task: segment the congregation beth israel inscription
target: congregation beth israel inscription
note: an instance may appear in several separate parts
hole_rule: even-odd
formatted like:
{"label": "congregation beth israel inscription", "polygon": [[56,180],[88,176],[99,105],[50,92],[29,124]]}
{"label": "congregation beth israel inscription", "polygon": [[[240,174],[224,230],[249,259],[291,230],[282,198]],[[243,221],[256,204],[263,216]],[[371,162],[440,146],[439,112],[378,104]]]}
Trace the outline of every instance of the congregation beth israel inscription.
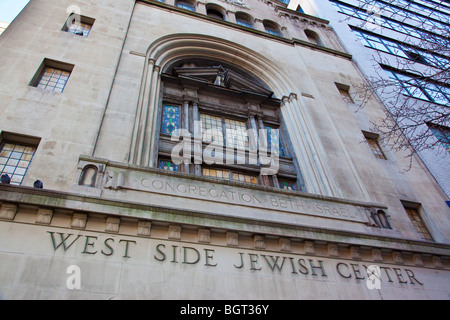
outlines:
{"label": "congregation beth israel inscription", "polygon": [[369,223],[368,212],[369,208],[343,202],[339,202],[294,195],[290,192],[282,193],[269,192],[261,190],[244,188],[216,183],[202,182],[186,179],[165,176],[160,178],[158,175],[149,174],[145,177],[139,176],[131,171],[127,172],[128,177],[120,179],[122,184],[119,189],[124,189],[149,192],[186,198],[209,201],[226,204],[258,208],[311,215],[329,218],[340,219],[365,223]]}
{"label": "congregation beth israel inscription", "polygon": [[[340,260],[295,254],[282,254],[257,250],[249,250],[237,248],[228,248],[216,246],[206,246],[152,239],[138,239],[114,238],[99,234],[76,234],[48,231],[50,246],[55,254],[67,254],[102,257],[106,258],[114,256],[123,258],[125,263],[133,263],[138,260],[148,266],[149,271],[155,263],[161,265],[183,266],[187,268],[203,268],[216,270],[220,272],[249,272],[254,275],[289,276],[303,279],[332,281],[338,278],[348,281],[366,281],[374,275],[370,272],[372,264],[359,261]],[[414,271],[407,267],[400,267],[393,265],[376,265],[381,272],[377,275],[382,283],[418,286],[424,286],[423,280]],[[137,254],[142,247],[146,248],[150,247],[149,253],[144,257]],[[148,261],[142,261],[143,257]]]}

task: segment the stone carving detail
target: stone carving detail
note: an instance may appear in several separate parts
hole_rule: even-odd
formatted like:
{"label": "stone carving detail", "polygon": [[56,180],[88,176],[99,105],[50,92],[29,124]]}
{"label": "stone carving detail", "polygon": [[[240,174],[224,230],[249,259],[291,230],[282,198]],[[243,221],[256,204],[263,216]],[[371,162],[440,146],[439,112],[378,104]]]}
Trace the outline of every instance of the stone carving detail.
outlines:
{"label": "stone carving detail", "polygon": [[168,235],[168,239],[175,240],[181,240],[181,226],[173,225],[169,225]]}
{"label": "stone carving detail", "polygon": [[255,235],[254,238],[254,247],[257,249],[265,249],[265,237],[261,235]]}
{"label": "stone carving detail", "polygon": [[380,249],[372,249],[372,257],[374,262],[382,262],[383,260],[382,253]]}
{"label": "stone carving detail", "polygon": [[72,219],[71,227],[77,229],[85,229],[87,221],[87,214],[78,213],[74,213]]}
{"label": "stone carving detail", "polygon": [[339,255],[338,251],[338,247],[337,244],[333,244],[331,243],[327,245],[328,253],[329,256],[332,257],[338,257]]}
{"label": "stone carving detail", "polygon": [[239,245],[238,237],[238,233],[236,232],[227,232],[226,235],[226,240],[227,246],[236,247]]}
{"label": "stone carving detail", "polygon": [[115,233],[119,232],[120,222],[120,218],[112,217],[108,217],[106,221],[106,225],[105,230],[107,232],[111,232]]}
{"label": "stone carving detail", "polygon": [[243,8],[248,9],[250,9],[251,8],[246,5],[244,0],[221,0],[222,2],[226,2],[233,5]]}
{"label": "stone carving detail", "polygon": [[210,243],[210,230],[206,229],[199,229],[198,232],[198,241],[202,243]]}
{"label": "stone carving detail", "polygon": [[137,235],[149,237],[147,236],[150,236],[151,230],[151,222],[145,221],[140,221],[139,220],[138,225]]}
{"label": "stone carving detail", "polygon": [[121,171],[117,174],[114,171],[108,170],[105,174],[104,188],[108,189],[117,190],[121,189],[123,185],[125,172]]}
{"label": "stone carving detail", "polygon": [[418,254],[413,254],[413,260],[415,265],[418,266],[423,266],[424,264],[422,259],[422,255]]}
{"label": "stone carving detail", "polygon": [[53,210],[51,209],[39,208],[35,222],[36,224],[49,225],[53,216]]}
{"label": "stone carving detail", "polygon": [[285,238],[281,238],[279,239],[280,251],[289,252],[291,251],[291,247],[290,240]]}
{"label": "stone carving detail", "polygon": [[13,204],[3,203],[0,210],[0,219],[3,220],[13,220],[18,210],[18,206],[15,204]]}
{"label": "stone carving detail", "polygon": [[305,253],[308,255],[315,255],[316,253],[314,243],[313,241],[305,241]]}
{"label": "stone carving detail", "polygon": [[432,259],[433,263],[435,268],[443,268],[443,266],[442,259],[438,256],[433,256]]}
{"label": "stone carving detail", "polygon": [[394,262],[395,263],[399,264],[403,264],[404,262],[404,260],[402,254],[399,252],[393,252],[392,255]]}
{"label": "stone carving detail", "polygon": [[351,247],[350,248],[350,254],[352,259],[356,260],[360,260],[361,258],[360,251],[358,247],[353,246]]}

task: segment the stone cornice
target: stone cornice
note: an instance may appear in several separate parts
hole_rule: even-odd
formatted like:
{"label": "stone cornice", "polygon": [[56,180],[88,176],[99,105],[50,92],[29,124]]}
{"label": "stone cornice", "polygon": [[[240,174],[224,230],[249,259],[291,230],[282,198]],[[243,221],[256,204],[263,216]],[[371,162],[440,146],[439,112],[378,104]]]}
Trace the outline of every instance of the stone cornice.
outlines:
{"label": "stone cornice", "polygon": [[[223,21],[216,19],[210,17],[204,14],[199,13],[180,8],[157,1],[151,0],[136,0],[139,2],[146,4],[156,6],[168,10],[177,12],[182,14],[186,14],[196,18],[204,20],[238,30],[244,31],[252,34],[281,42],[291,46],[300,45],[306,47],[312,48],[326,53],[331,54],[345,58],[350,60],[352,59],[352,55],[341,51],[317,45],[303,40],[297,39],[289,39],[267,33],[266,32],[246,27],[227,21]],[[322,19],[305,15],[309,19],[313,18],[313,20],[318,22],[327,21]],[[292,10],[289,10],[290,15]]]}
{"label": "stone cornice", "polygon": [[[120,223],[119,218],[134,219],[141,222],[172,224],[190,228],[194,227],[211,230],[220,230],[257,235],[261,235],[294,241],[308,241],[312,243],[337,245],[349,248],[364,248],[370,250],[379,250],[393,252],[402,255],[420,254],[426,256],[446,257],[450,256],[450,245],[445,244],[420,241],[336,230],[287,225],[283,223],[265,222],[265,221],[223,217],[213,214],[184,210],[176,210],[130,202],[119,201],[97,197],[50,190],[4,185],[0,184],[0,210],[9,213],[1,216],[0,220],[14,222],[15,212],[22,206],[36,208],[37,219],[35,223],[49,225],[52,213],[59,210],[63,212],[71,212],[75,215],[83,217],[84,227],[90,214],[107,216],[106,221]],[[113,230],[107,225],[105,231]],[[81,228],[78,223],[74,228]],[[116,225],[113,232],[118,232]]]}

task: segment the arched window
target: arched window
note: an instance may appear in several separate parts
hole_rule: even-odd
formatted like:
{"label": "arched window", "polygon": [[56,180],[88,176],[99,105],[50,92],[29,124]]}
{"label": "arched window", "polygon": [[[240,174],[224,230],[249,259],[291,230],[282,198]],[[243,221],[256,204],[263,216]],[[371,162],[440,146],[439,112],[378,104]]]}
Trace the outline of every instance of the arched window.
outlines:
{"label": "arched window", "polygon": [[207,4],[206,7],[206,11],[208,16],[219,20],[225,20],[225,10],[221,7],[217,5],[213,4]]}
{"label": "arched window", "polygon": [[383,210],[377,210],[376,212],[372,212],[371,216],[375,223],[378,227],[388,229],[392,229],[392,227],[391,227],[386,214]]}
{"label": "arched window", "polygon": [[176,2],[176,5],[177,7],[192,11],[195,11],[195,3],[194,1],[184,0],[180,0]]}
{"label": "arched window", "polygon": [[282,34],[279,26],[275,22],[268,20],[264,20],[263,23],[265,30],[267,33],[278,36],[282,36]]}
{"label": "arched window", "polygon": [[[281,118],[274,116],[281,105],[279,101],[273,97],[273,92],[259,78],[237,66],[225,62],[203,58],[187,58],[175,62],[163,70],[162,81],[170,94],[164,94],[160,108],[161,116],[157,167],[164,170],[188,173],[212,178],[299,191],[305,191],[303,181],[294,161],[287,133],[283,127]],[[191,137],[200,137],[193,149],[185,149],[173,135],[176,129],[183,129],[179,132],[189,132]],[[251,101],[265,97],[257,106]],[[189,95],[185,94],[184,85],[189,85]],[[173,149],[182,150],[174,156]],[[283,166],[277,164],[281,161]]]}
{"label": "arched window", "polygon": [[236,18],[236,23],[239,25],[244,26],[249,28],[253,28],[253,18],[249,14],[242,12],[236,12],[235,16]]}
{"label": "arched window", "polygon": [[309,41],[319,46],[324,46],[323,43],[317,33],[311,30],[307,29],[304,31]]}
{"label": "arched window", "polygon": [[95,187],[97,176],[98,168],[95,166],[91,165],[87,165],[85,168],[84,166],[81,176],[80,175],[79,185],[91,187]]}

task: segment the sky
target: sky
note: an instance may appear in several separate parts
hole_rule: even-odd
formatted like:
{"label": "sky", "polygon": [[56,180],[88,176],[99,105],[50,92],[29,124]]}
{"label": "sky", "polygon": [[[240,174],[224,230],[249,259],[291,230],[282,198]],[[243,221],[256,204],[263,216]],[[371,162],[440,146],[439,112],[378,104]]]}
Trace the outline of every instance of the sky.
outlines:
{"label": "sky", "polygon": [[12,21],[20,12],[26,5],[30,0],[0,0],[0,21],[4,22],[11,23]]}

